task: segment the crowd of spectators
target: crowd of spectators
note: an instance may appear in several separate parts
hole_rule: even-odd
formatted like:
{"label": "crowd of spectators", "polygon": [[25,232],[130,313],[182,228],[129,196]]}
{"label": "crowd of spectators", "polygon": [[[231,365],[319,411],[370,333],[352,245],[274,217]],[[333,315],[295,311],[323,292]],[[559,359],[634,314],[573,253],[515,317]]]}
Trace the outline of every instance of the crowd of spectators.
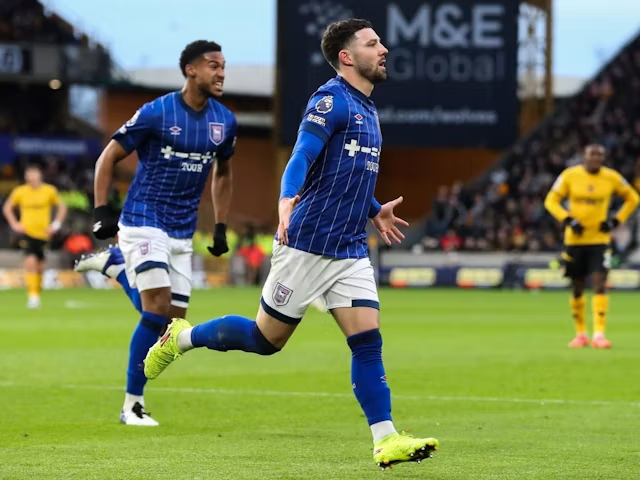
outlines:
{"label": "crowd of spectators", "polygon": [[[11,160],[0,158],[0,203],[4,202],[13,187],[22,182],[24,167],[29,164],[36,164],[42,167],[45,181],[56,186],[69,207],[69,217],[63,228],[52,240],[51,245],[53,249],[61,248],[67,239],[76,234],[90,231],[91,221],[90,215],[93,201],[93,170],[95,158],[69,158],[52,155],[23,155]],[[0,91],[0,135],[38,135],[59,137],[77,136],[77,132],[68,115],[66,90],[52,90],[48,85],[8,83],[4,82]],[[62,45],[88,46],[89,42],[87,37],[54,13],[47,11],[38,0],[2,0],[0,4],[0,42],[11,43],[29,42]],[[4,217],[0,215],[0,247],[10,246],[15,236],[10,232]],[[115,190],[111,198],[116,205],[121,201]],[[99,44],[92,47],[102,48]],[[1,154],[8,154],[4,149]]]}
{"label": "crowd of spectators", "polygon": [[[617,170],[638,189],[640,189],[640,40],[636,39],[626,48],[574,97],[568,100],[527,138],[516,144],[496,167],[480,180],[468,186],[457,183],[451,186],[441,186],[434,200],[424,239],[415,249],[484,251],[497,250],[503,251],[552,252],[560,250],[562,243],[562,226],[546,212],[543,203],[546,195],[556,178],[565,168],[581,163],[583,148],[590,143],[602,143],[608,150],[607,165]],[[636,219],[621,227],[614,233],[614,248],[627,251],[636,245]],[[612,208],[619,208],[617,201]]]}
{"label": "crowd of spectators", "polygon": [[0,41],[13,42],[19,42],[23,41],[56,44],[80,44],[81,40],[72,27],[54,14],[48,15],[45,11],[43,5],[36,0],[1,0],[0,5]]}

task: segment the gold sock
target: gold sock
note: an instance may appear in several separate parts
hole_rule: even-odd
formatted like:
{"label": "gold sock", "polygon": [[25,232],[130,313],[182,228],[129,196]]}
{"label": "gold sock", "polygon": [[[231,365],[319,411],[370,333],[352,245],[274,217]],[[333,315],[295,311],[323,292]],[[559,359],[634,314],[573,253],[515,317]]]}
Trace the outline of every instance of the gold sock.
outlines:
{"label": "gold sock", "polygon": [[42,290],[42,279],[43,275],[41,273],[37,273],[39,274],[36,274],[37,278],[37,295],[40,295]]}
{"label": "gold sock", "polygon": [[26,272],[25,275],[25,281],[27,289],[28,296],[30,297],[39,295],[39,291],[40,279],[38,273]]}
{"label": "gold sock", "polygon": [[576,329],[578,335],[586,333],[586,303],[584,295],[579,297],[571,297],[570,302],[570,306]]}
{"label": "gold sock", "polygon": [[604,335],[606,327],[607,315],[609,304],[609,299],[608,295],[604,294],[595,294],[592,299],[592,309],[594,325],[594,335],[600,334]]}

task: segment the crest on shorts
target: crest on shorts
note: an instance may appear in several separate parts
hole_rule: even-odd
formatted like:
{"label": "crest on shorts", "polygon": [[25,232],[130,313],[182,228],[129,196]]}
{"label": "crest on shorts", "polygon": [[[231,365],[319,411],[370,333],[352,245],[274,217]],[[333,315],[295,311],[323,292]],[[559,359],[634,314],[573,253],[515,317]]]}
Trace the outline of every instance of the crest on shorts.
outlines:
{"label": "crest on shorts", "polygon": [[150,252],[151,248],[150,243],[149,241],[143,241],[145,242],[141,242],[138,246],[140,253],[142,256],[146,255]]}
{"label": "crest on shorts", "polygon": [[272,298],[276,306],[283,306],[287,304],[290,298],[293,291],[280,283],[277,283],[272,294]]}
{"label": "crest on shorts", "polygon": [[220,145],[222,143],[224,136],[224,124],[222,123],[209,122],[209,137],[212,142],[216,145]]}

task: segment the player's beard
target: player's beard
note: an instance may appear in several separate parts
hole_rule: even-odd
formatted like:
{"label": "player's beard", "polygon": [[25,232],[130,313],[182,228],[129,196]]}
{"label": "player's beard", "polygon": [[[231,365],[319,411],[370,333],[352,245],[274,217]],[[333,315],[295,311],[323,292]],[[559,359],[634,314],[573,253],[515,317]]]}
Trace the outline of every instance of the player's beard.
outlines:
{"label": "player's beard", "polygon": [[379,64],[364,64],[356,63],[355,67],[358,74],[362,77],[366,79],[373,84],[375,84],[386,80],[387,76],[386,70],[379,70]]}
{"label": "player's beard", "polygon": [[198,84],[198,88],[204,98],[216,98],[222,95],[220,94],[222,93],[215,92],[213,91],[214,87],[209,83]]}

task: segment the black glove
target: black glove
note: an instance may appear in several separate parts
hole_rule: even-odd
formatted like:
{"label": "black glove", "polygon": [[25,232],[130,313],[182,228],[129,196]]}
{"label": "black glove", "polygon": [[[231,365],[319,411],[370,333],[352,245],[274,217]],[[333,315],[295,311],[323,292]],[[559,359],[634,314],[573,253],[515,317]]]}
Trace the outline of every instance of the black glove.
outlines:
{"label": "black glove", "polygon": [[213,240],[213,246],[207,248],[211,255],[218,257],[228,252],[229,250],[226,237],[226,224],[218,223],[215,226],[215,230]]}
{"label": "black glove", "polygon": [[607,233],[611,232],[613,230],[618,226],[620,222],[617,218],[613,218],[606,221],[603,221],[600,225],[600,232]]}
{"label": "black glove", "polygon": [[584,227],[575,219],[571,217],[567,217],[564,221],[563,223],[566,227],[570,227],[575,234],[580,235],[584,232]]}
{"label": "black glove", "polygon": [[94,217],[93,234],[98,239],[103,240],[115,237],[118,232],[118,217],[113,212],[109,206],[100,206],[95,208],[94,209]]}

